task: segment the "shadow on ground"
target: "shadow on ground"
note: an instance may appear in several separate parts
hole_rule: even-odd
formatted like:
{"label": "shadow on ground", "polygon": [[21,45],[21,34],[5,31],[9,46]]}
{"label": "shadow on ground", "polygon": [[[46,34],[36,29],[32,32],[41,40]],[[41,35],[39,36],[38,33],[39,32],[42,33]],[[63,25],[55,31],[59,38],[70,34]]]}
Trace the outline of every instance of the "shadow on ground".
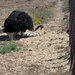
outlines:
{"label": "shadow on ground", "polygon": [[[9,37],[7,36],[9,35],[3,35],[1,36],[0,37],[0,41],[10,41]],[[30,36],[24,36],[16,35],[15,39],[16,38],[15,40],[20,40],[22,38],[28,38]]]}

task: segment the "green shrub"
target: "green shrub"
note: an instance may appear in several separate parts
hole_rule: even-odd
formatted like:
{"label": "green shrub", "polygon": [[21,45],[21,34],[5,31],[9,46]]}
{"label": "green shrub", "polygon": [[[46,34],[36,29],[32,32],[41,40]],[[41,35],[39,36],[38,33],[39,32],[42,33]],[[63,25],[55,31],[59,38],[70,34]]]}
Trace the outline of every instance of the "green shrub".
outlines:
{"label": "green shrub", "polygon": [[41,21],[40,21],[36,19],[34,22],[34,25],[41,24]]}
{"label": "green shrub", "polygon": [[19,48],[18,47],[14,42],[7,43],[5,42],[1,43],[0,41],[0,44],[4,46],[1,46],[0,52],[0,53],[4,54],[7,53],[11,53],[11,51],[17,51],[21,49]]}

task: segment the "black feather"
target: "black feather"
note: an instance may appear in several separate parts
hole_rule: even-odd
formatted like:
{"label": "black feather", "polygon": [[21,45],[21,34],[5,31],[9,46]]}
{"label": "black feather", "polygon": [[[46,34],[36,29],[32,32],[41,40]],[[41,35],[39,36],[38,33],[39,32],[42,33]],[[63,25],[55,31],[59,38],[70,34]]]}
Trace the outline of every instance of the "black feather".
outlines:
{"label": "black feather", "polygon": [[33,23],[32,19],[27,13],[19,11],[14,11],[9,15],[8,19],[7,17],[4,23],[4,30],[3,31],[7,33],[8,32],[13,32],[26,31],[28,29],[29,30],[33,30]]}

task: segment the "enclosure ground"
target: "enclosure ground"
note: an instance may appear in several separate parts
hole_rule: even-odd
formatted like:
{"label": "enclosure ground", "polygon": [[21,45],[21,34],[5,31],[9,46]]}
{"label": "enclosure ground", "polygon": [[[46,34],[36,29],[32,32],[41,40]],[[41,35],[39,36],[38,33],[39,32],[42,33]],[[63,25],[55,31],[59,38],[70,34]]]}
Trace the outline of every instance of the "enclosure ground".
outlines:
{"label": "enclosure ground", "polygon": [[[4,54],[0,54],[0,75],[69,75],[65,72],[69,71],[69,66],[67,58],[65,59],[64,55],[65,56],[67,56],[69,53],[69,45],[68,47],[69,41],[69,35],[64,31],[62,31],[62,20],[64,16],[64,14],[62,10],[63,1],[59,0],[58,1],[56,0],[56,4],[54,8],[53,7],[54,14],[54,18],[50,21],[48,23],[44,23],[44,28],[45,29],[41,30],[40,29],[35,32],[40,32],[42,33],[41,36],[37,36],[33,37],[22,38],[17,41],[16,42],[22,46],[23,50],[21,50],[17,52],[8,53]],[[8,34],[2,33],[4,34],[0,34],[1,41],[4,41],[1,36],[6,35]],[[28,49],[27,51],[24,49]],[[32,33],[29,31],[28,31],[28,32]]]}

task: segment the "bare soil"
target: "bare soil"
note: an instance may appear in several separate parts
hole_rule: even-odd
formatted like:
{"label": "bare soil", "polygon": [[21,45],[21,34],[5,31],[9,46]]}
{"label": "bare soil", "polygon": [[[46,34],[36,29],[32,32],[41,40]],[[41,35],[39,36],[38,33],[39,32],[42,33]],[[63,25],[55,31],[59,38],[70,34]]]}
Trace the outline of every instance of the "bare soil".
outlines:
{"label": "bare soil", "polygon": [[[18,52],[7,53],[5,54],[0,54],[0,75],[68,75],[69,68],[68,59],[65,59],[61,57],[64,56],[68,54],[69,52],[69,35],[64,31],[62,31],[62,20],[64,16],[64,13],[62,11],[62,7],[63,1],[59,0],[56,0],[56,4],[54,8],[53,9],[54,13],[54,17],[51,22],[50,20],[48,23],[44,23],[44,29],[41,31],[40,29],[35,32],[40,32],[42,33],[41,36],[37,36],[33,37],[22,38],[17,41],[14,41],[20,44],[21,46],[22,44],[23,49]],[[2,4],[1,4],[1,0],[0,3],[2,7],[0,9],[2,12],[2,16],[0,16],[1,22],[2,25],[3,23],[3,22],[8,15],[7,12],[5,15],[5,11],[11,10],[10,11],[11,11],[18,6],[19,8],[20,6],[20,2],[24,3],[22,2],[25,0],[21,1],[23,0],[16,0],[15,7],[12,2],[12,4],[10,4],[10,2],[12,0],[9,0],[8,5],[9,3],[10,7],[7,5],[6,4],[7,3]],[[6,39],[6,38],[5,34],[6,35],[8,34],[3,33],[1,34],[0,35],[0,39],[1,37],[0,41],[5,41],[2,39]],[[42,2],[46,4],[46,2],[48,2],[51,0],[45,0],[47,1],[41,0]],[[35,5],[39,3],[37,2],[41,3],[40,0],[35,0],[37,1]],[[11,8],[13,4],[13,8],[11,9]],[[4,5],[5,6],[7,6],[5,9]],[[27,51],[24,49],[28,49]],[[15,2],[15,0],[12,1]],[[29,31],[28,31],[28,32],[32,33]],[[7,1],[8,1],[8,0],[5,0]],[[3,37],[4,35],[5,37]]]}

